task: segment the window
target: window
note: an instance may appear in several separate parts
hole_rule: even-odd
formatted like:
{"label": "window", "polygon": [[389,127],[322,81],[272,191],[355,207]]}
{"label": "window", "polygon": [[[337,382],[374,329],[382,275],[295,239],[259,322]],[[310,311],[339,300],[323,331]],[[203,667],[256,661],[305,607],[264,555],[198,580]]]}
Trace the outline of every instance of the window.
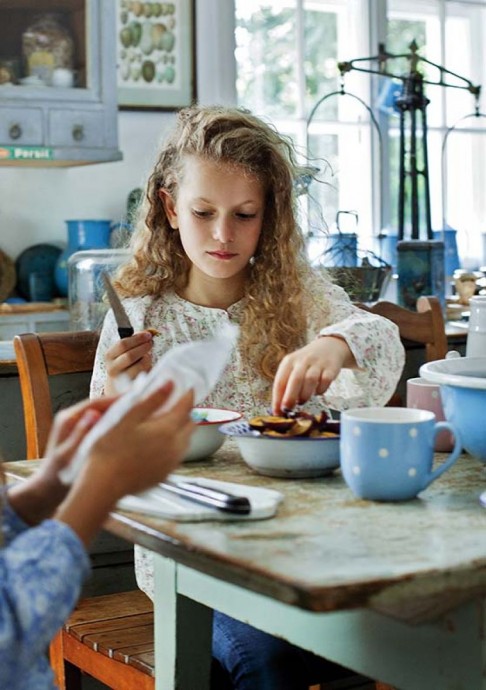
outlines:
{"label": "window", "polygon": [[[377,98],[384,81],[381,77],[353,70],[345,75],[344,88],[347,95],[341,95],[338,62],[377,54],[380,36],[391,53],[407,52],[412,39],[416,40],[421,56],[478,84],[486,81],[486,0],[391,0],[373,3],[369,0],[236,0],[236,49],[238,102],[273,122],[278,129],[292,137],[304,161],[307,152],[311,163],[320,168],[320,183],[312,183],[301,207],[315,258],[324,240],[318,235],[325,226],[332,229],[339,211],[355,211],[358,218],[357,230],[362,248],[379,247],[372,239],[384,228],[397,228],[398,152],[398,118],[378,112]],[[431,102],[427,108],[429,169],[433,229],[440,230],[446,223],[458,230],[458,245],[463,266],[486,264],[481,235],[486,232],[486,117],[463,117],[474,113],[474,98],[467,90],[429,86],[425,91]],[[380,136],[366,106],[370,107],[379,122],[383,146],[379,146]],[[393,68],[406,75],[408,65],[395,62]],[[426,66],[426,75],[436,80],[439,74]],[[446,135],[459,119],[459,124]]]}

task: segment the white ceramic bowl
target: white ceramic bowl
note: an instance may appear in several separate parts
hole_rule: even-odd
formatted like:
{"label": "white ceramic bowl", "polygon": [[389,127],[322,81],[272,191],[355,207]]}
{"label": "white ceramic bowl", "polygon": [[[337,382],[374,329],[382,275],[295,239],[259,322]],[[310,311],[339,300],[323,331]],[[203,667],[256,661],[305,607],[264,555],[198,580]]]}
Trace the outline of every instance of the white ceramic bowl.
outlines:
{"label": "white ceramic bowl", "polygon": [[225,409],[196,407],[193,411],[193,417],[198,424],[191,438],[190,446],[183,460],[185,462],[193,461],[203,459],[215,453],[222,445],[226,437],[219,432],[219,428],[222,423],[235,421],[241,418],[241,414],[235,411]]}
{"label": "white ceramic bowl", "polygon": [[260,474],[277,477],[290,478],[308,478],[328,475],[340,465],[339,447],[339,436],[319,438],[301,437],[277,438],[263,435],[251,429],[246,421],[242,420],[237,422],[226,424],[220,428],[221,433],[235,438],[241,454],[245,462],[253,469]]}
{"label": "white ceramic bowl", "polygon": [[457,430],[465,450],[486,464],[486,432],[484,426],[484,411],[486,407],[486,357],[466,357],[440,360],[424,364],[420,369],[420,376],[426,380],[440,385],[440,391],[445,417]]}

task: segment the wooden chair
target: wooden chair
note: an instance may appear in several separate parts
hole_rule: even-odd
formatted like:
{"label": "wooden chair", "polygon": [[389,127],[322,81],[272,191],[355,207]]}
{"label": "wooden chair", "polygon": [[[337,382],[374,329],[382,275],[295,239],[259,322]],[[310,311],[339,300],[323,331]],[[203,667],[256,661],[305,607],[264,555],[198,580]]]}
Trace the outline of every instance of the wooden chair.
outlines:
{"label": "wooden chair", "polygon": [[[401,339],[407,352],[407,360],[414,349],[418,347],[425,347],[425,361],[431,361],[445,358],[448,348],[444,319],[441,306],[437,296],[423,296],[417,299],[417,311],[412,311],[387,301],[380,301],[370,306],[360,303],[356,305],[367,311],[386,317],[398,326]],[[411,375],[418,376],[418,370],[410,374],[405,370],[401,383],[388,405],[397,406],[403,405],[403,389],[406,381]]]}
{"label": "wooden chair", "polygon": [[[25,333],[14,337],[14,343],[22,397],[27,448],[27,459],[38,459],[43,457],[56,408],[65,407],[89,395],[89,380],[93,368],[98,338],[98,334],[90,331],[77,332],[47,333]],[[80,374],[86,374],[84,382],[77,390],[73,380],[65,379],[59,403],[54,406],[51,391],[51,378],[63,375],[69,377]]]}
{"label": "wooden chair", "polygon": [[[57,684],[61,690],[81,690],[82,672],[87,673],[114,690],[154,690],[154,643],[152,602],[140,590],[83,598],[66,623],[51,643],[50,657]],[[28,333],[15,336],[14,341],[24,412],[28,459],[42,459],[56,408],[65,407],[88,395],[89,381],[93,367],[98,338],[97,333],[85,331],[58,333]],[[51,389],[63,374],[62,394],[54,404]],[[67,382],[70,375],[87,374],[81,387]],[[130,546],[130,557],[133,562],[133,550]]]}
{"label": "wooden chair", "polygon": [[417,311],[414,312],[391,302],[383,301],[377,302],[371,306],[361,304],[357,306],[367,311],[386,317],[397,325],[400,332],[400,336],[406,347],[412,343],[425,345],[426,355],[426,360],[430,361],[445,358],[448,348],[444,319],[441,306],[437,296],[422,296],[417,299]]}

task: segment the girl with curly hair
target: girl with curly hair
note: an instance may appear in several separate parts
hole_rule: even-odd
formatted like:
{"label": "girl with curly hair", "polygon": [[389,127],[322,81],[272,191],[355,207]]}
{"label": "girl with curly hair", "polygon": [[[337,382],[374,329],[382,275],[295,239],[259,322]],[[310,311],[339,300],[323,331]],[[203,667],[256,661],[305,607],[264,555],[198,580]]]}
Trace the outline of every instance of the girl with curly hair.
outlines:
{"label": "girl with curly hair", "polygon": [[[304,238],[297,221],[294,183],[297,167],[292,145],[271,126],[247,111],[234,108],[194,106],[179,111],[174,129],[165,139],[147,186],[132,244],[133,257],[118,273],[116,284],[136,333],[120,341],[112,312],[108,312],[102,330],[92,382],[92,394],[113,393],[116,377],[123,373],[132,378],[144,370],[175,344],[207,337],[228,321],[240,325],[240,341],[219,383],[201,405],[237,409],[246,417],[264,413],[270,406],[276,414],[305,402],[307,411],[316,412],[327,406],[337,409],[385,404],[395,389],[403,367],[404,355],[397,329],[391,322],[356,308],[343,290],[311,267],[306,255]],[[243,625],[216,613],[214,629],[214,654],[230,674],[233,688],[298,689],[295,669],[290,672],[291,654],[280,654],[284,643],[268,637]],[[136,549],[137,579],[143,591],[153,595],[152,567],[149,553]],[[233,653],[244,637],[253,646],[252,663],[241,664],[241,655]],[[286,658],[286,663],[272,664],[275,657]],[[234,635],[238,644],[225,644]]]}

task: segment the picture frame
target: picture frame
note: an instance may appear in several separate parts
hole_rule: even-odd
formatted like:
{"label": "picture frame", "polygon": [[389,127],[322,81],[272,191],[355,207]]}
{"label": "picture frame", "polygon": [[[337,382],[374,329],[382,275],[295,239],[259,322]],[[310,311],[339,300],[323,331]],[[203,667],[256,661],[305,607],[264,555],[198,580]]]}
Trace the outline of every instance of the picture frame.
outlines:
{"label": "picture frame", "polygon": [[168,2],[159,2],[155,0],[117,0],[117,22],[116,43],[118,107],[122,110],[175,110],[193,103],[196,96],[195,71],[195,0],[172,0]]}

